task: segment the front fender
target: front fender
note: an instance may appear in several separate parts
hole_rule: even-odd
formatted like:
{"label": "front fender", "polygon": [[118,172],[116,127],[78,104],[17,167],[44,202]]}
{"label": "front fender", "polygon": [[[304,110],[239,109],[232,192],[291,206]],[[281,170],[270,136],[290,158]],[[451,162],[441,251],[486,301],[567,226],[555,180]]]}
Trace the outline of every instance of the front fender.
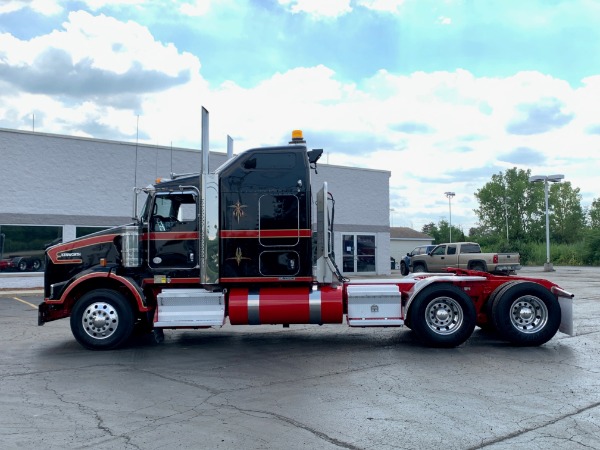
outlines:
{"label": "front fender", "polygon": [[127,294],[137,305],[138,310],[142,312],[151,310],[147,305],[143,291],[135,281],[129,277],[121,276],[116,274],[111,270],[106,271],[93,271],[85,272],[74,278],[63,290],[58,299],[54,299],[46,298],[44,302],[49,305],[64,305],[68,310],[79,296],[88,291],[98,287],[107,287],[122,291]]}

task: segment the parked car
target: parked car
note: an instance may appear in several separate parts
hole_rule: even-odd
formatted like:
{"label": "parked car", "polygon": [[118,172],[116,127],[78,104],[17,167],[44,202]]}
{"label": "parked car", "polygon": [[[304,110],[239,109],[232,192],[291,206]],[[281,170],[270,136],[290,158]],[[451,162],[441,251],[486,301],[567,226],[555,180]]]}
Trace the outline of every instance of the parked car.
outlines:
{"label": "parked car", "polygon": [[402,259],[400,265],[400,271],[402,275],[408,275],[412,256],[427,254],[437,246],[434,245],[422,245],[418,246],[410,252],[405,255]]}
{"label": "parked car", "polygon": [[450,267],[494,273],[513,273],[521,268],[519,253],[482,253],[479,244],[472,242],[461,242],[457,243],[448,243],[440,244],[427,253],[415,256],[411,258],[410,269],[413,272],[444,272],[446,268]]}

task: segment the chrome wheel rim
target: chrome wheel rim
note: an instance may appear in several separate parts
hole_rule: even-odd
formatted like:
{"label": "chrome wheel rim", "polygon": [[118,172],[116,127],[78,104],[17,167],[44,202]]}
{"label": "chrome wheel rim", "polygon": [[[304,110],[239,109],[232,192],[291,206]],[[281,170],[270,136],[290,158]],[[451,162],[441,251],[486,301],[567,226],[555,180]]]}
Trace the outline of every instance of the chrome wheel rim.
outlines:
{"label": "chrome wheel rim", "polygon": [[82,317],[82,326],[87,335],[95,339],[105,339],[111,337],[117,330],[119,323],[119,318],[116,309],[108,303],[104,302],[95,302],[86,308]]}
{"label": "chrome wheel rim", "polygon": [[544,328],[548,320],[548,310],[544,302],[540,298],[533,296],[527,295],[518,298],[511,304],[510,317],[511,323],[518,331],[528,334],[535,333]]}
{"label": "chrome wheel rim", "polygon": [[453,298],[447,297],[440,297],[431,301],[427,307],[425,312],[426,322],[429,328],[434,332],[441,335],[448,335],[453,333],[461,327],[464,318],[463,311],[459,304]]}

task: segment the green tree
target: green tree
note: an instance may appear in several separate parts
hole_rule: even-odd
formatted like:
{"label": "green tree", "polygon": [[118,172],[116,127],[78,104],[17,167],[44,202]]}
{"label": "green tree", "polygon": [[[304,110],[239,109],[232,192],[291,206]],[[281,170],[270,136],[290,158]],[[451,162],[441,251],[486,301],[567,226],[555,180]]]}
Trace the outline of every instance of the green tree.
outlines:
{"label": "green tree", "polygon": [[549,189],[549,210],[550,232],[553,240],[559,243],[573,243],[580,240],[585,229],[585,215],[581,203],[581,196],[579,188],[573,188],[570,181],[552,184]]}
{"label": "green tree", "polygon": [[438,243],[442,241],[439,240],[441,236],[438,228],[433,222],[429,222],[431,223],[425,224],[422,228],[422,232],[434,238],[434,243]]}
{"label": "green tree", "polygon": [[[471,238],[485,243],[498,245],[509,242],[511,246],[524,242],[544,242],[546,230],[545,184],[529,182],[530,170],[512,168],[503,173],[494,174],[491,180],[474,194],[479,202],[479,208],[474,210],[479,220],[478,226],[471,231]],[[570,182],[561,183],[551,183],[549,187],[549,217],[552,240],[561,243],[573,243],[582,238],[585,227],[585,213],[581,206],[580,188],[573,188]],[[600,218],[600,204],[598,204],[596,217]]]}
{"label": "green tree", "polygon": [[475,196],[479,202],[479,208],[474,210],[479,222],[478,227],[474,230],[476,234],[500,240],[506,237],[508,228],[508,241],[533,240],[542,240],[544,236],[544,228],[545,222],[540,222],[540,215],[539,204],[544,202],[544,192],[533,184],[529,182],[530,170],[512,168],[503,173],[494,174],[490,182],[486,183],[483,187],[475,192]]}
{"label": "green tree", "polygon": [[598,199],[594,199],[588,211],[588,221],[590,228],[595,229],[600,229],[600,198],[596,198]]}
{"label": "green tree", "polygon": [[[422,232],[428,234],[434,238],[434,243],[437,244],[445,242],[449,242],[450,238],[450,229],[448,221],[441,219],[437,225],[432,222],[423,226]],[[466,237],[462,229],[452,226],[452,241],[455,242],[465,241]]]}

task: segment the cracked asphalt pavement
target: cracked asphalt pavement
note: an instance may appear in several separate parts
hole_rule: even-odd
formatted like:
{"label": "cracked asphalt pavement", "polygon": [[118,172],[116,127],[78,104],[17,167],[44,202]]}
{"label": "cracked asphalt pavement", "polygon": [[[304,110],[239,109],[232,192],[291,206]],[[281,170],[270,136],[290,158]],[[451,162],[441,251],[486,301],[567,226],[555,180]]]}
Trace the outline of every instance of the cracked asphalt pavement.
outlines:
{"label": "cracked asphalt pavement", "polygon": [[517,349],[478,329],[468,342],[457,349],[432,349],[421,346],[409,329],[351,329],[345,325],[232,327],[210,330],[166,330],[164,343],[155,345],[149,337],[135,337],[125,349],[101,352],[85,350],[71,336],[68,318],[37,327],[37,308],[42,295],[0,294],[0,436],[3,449],[64,448],[125,449],[186,448],[227,449],[550,449],[600,449],[600,268],[558,267],[555,273],[544,273],[541,268],[524,268],[521,275],[551,279],[574,294],[575,337],[559,334],[542,347]]}

